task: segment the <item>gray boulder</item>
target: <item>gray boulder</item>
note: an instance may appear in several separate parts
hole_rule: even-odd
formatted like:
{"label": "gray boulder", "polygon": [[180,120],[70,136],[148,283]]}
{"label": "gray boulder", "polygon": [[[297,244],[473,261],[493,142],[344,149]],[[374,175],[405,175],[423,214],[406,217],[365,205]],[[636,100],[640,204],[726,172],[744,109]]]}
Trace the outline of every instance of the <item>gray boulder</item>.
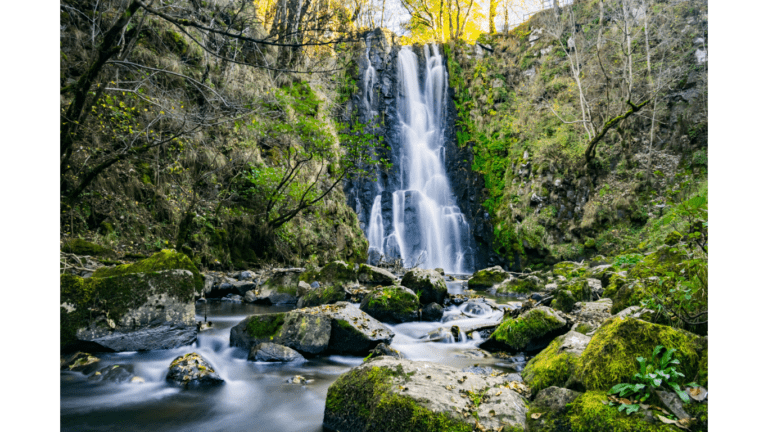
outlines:
{"label": "gray boulder", "polygon": [[428,304],[433,302],[441,304],[447,295],[447,287],[443,278],[440,274],[433,270],[429,270],[417,268],[408,271],[404,276],[401,282],[401,285],[410,289],[417,293],[421,291],[420,300],[420,304]]}
{"label": "gray boulder", "polygon": [[[90,342],[102,347],[106,351],[132,351],[175,348],[193,343],[197,337],[194,302],[195,282],[193,273],[189,270],[178,269],[153,272],[124,274],[106,277],[92,277],[85,280],[76,276],[61,275],[62,295],[61,324],[63,336],[62,343],[73,342]],[[84,301],[85,296],[78,295],[77,290],[88,295],[91,301]],[[97,298],[102,302],[94,303]]]}
{"label": "gray boulder", "polygon": [[[328,390],[323,422],[325,428],[342,432],[375,431],[383,432],[409,430],[409,425],[422,424],[441,425],[440,430],[460,430],[476,428],[480,430],[501,430],[507,427],[519,429],[524,428],[527,409],[525,398],[510,388],[508,381],[501,377],[468,373],[446,365],[408,360],[382,356],[365,363],[340,376]],[[490,387],[494,390],[482,392]]]}
{"label": "gray boulder", "polygon": [[265,342],[251,348],[248,358],[249,361],[276,362],[289,362],[305,360],[303,356],[298,352],[288,347],[269,342]]}
{"label": "gray boulder", "polygon": [[218,375],[210,364],[201,356],[198,353],[192,352],[176,358],[171,362],[166,378],[167,382],[187,388],[193,388],[215,386],[224,384],[224,380]]}
{"label": "gray boulder", "polygon": [[361,284],[382,285],[393,285],[397,279],[395,275],[384,269],[365,264],[361,264],[357,272],[357,279]]}
{"label": "gray boulder", "polygon": [[443,307],[438,304],[433,302],[425,306],[422,310],[422,315],[421,317],[422,321],[441,321],[443,314]]}
{"label": "gray boulder", "polygon": [[480,289],[489,288],[509,278],[509,274],[499,266],[492,267],[476,271],[468,281],[469,288],[474,289]]}
{"label": "gray boulder", "polygon": [[133,365],[111,365],[94,372],[88,377],[88,381],[95,382],[105,381],[119,383],[130,382],[134,376],[133,371]]}

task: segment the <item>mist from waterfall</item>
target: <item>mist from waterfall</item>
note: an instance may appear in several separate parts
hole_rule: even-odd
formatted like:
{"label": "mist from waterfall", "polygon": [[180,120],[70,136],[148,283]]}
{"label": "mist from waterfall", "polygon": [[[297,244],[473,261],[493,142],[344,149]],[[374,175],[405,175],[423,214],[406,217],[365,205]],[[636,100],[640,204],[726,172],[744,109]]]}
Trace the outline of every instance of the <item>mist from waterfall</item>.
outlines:
{"label": "mist from waterfall", "polygon": [[[403,47],[398,54],[397,76],[399,88],[397,104],[400,142],[399,149],[399,187],[392,193],[391,216],[391,228],[386,233],[382,213],[382,194],[388,193],[379,186],[368,224],[369,257],[378,256],[402,258],[404,267],[441,268],[450,273],[468,273],[474,270],[473,256],[470,244],[470,226],[456,203],[445,171],[445,105],[447,101],[448,75],[437,45],[423,46],[425,62],[423,81],[419,76],[419,58],[410,47]],[[364,92],[368,92],[370,73],[364,75]],[[364,106],[370,108],[369,94],[363,94]]]}

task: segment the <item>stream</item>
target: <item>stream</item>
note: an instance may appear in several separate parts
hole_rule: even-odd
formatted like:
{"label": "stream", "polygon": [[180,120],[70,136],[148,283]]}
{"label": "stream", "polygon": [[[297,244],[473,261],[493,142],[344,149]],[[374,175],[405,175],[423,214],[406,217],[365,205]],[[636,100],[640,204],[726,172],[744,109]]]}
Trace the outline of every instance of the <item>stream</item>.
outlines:
{"label": "stream", "polygon": [[[305,362],[288,364],[253,362],[246,361],[247,351],[229,346],[230,329],[249,315],[290,311],[294,306],[270,306],[212,301],[196,304],[196,319],[202,322],[206,318],[213,326],[199,334],[196,342],[188,346],[167,350],[98,354],[101,360],[99,368],[114,364],[132,367],[134,375],[142,378],[144,383],[91,382],[84,373],[61,371],[60,419],[62,431],[287,431],[304,431],[321,432],[325,399],[328,388],[340,375],[363,363],[364,357],[334,355],[311,358]],[[391,346],[401,352],[405,358],[445,364],[459,368],[479,365],[510,372],[519,372],[524,365],[524,356],[517,356],[509,359],[485,358],[475,348],[483,341],[475,334],[475,339],[461,332],[459,343],[447,338],[431,342],[421,338],[441,326],[448,330],[455,324],[463,328],[498,322],[503,312],[466,303],[445,308],[443,322],[415,322],[392,325],[385,324],[396,334]],[[227,384],[217,388],[201,390],[184,390],[164,382],[168,367],[174,358],[192,351],[197,352],[210,362]],[[447,282],[450,294],[460,294],[464,291],[461,282]],[[289,384],[287,380],[298,374],[311,381],[304,385]]]}

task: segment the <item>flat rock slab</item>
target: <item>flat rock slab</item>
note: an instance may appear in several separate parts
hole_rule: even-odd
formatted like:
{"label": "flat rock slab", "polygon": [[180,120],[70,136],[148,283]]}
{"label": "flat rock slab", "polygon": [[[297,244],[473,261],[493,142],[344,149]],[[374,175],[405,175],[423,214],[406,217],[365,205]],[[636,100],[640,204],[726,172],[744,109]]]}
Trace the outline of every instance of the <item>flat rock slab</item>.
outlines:
{"label": "flat rock slab", "polygon": [[451,430],[450,426],[464,423],[477,427],[476,422],[483,427],[479,430],[499,430],[505,426],[524,428],[527,410],[526,399],[515,391],[513,383],[502,376],[480,375],[444,365],[427,362],[404,360],[383,356],[370,361],[342,375],[328,390],[323,424],[327,428],[343,432],[362,431],[407,431],[410,424],[436,420],[428,417],[441,417],[446,430]]}

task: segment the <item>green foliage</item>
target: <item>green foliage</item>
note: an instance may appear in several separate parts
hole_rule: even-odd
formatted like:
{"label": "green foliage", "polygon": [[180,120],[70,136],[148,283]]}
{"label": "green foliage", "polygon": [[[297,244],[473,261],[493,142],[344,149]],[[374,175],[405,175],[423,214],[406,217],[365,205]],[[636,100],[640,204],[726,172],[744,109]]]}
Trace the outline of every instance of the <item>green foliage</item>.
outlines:
{"label": "green foliage", "polygon": [[[611,388],[607,393],[612,394],[618,393],[620,397],[627,397],[634,402],[630,404],[621,404],[618,411],[624,411],[628,414],[638,411],[640,407],[639,403],[645,403],[656,389],[668,388],[674,391],[684,403],[688,403],[691,399],[681,387],[685,375],[676,370],[681,362],[673,357],[677,350],[673,348],[667,348],[658,344],[654,349],[650,362],[643,357],[636,357],[640,367],[639,372],[633,376],[633,383],[620,383]],[[691,382],[684,386],[697,387],[696,383]]]}
{"label": "green foliage", "polygon": [[103,246],[80,239],[70,239],[63,244],[61,249],[63,252],[72,253],[76,255],[82,255],[99,256],[112,253],[111,251]]}
{"label": "green foliage", "polygon": [[613,266],[618,267],[622,267],[623,265],[634,266],[643,259],[643,256],[639,254],[625,254],[614,257]]}

